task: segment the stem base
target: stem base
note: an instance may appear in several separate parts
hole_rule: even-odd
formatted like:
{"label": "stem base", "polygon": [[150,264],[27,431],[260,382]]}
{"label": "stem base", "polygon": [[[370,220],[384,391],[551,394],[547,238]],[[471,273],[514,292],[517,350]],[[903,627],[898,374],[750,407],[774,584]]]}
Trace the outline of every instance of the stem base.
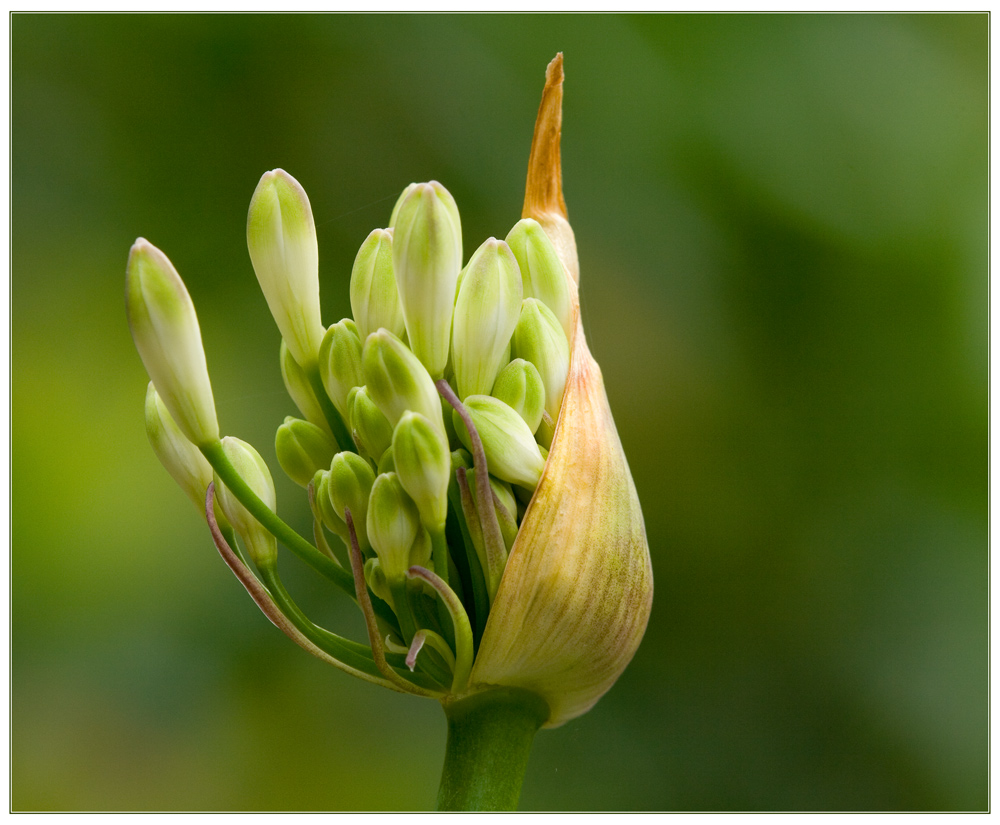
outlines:
{"label": "stem base", "polygon": [[437,804],[439,811],[511,811],[516,810],[534,736],[549,715],[549,708],[543,699],[528,691],[510,688],[498,688],[443,705],[449,723],[445,759]]}

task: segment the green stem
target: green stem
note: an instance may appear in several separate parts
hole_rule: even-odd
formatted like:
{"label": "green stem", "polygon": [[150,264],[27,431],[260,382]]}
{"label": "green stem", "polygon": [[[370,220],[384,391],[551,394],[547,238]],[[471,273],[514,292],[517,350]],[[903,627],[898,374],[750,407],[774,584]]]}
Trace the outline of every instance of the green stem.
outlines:
{"label": "green stem", "polygon": [[283,615],[288,618],[303,635],[322,650],[347,665],[377,677],[383,676],[376,667],[369,648],[338,636],[320,628],[305,616],[285,588],[278,575],[276,568],[273,564],[259,569],[265,585]]}
{"label": "green stem", "polygon": [[224,452],[221,441],[200,447],[203,454],[225,485],[254,518],[297,556],[333,582],[353,598],[355,594],[353,578],[346,571],[304,539],[272,511],[243,480]]}
{"label": "green stem", "polygon": [[481,579],[482,598],[486,607],[480,610],[478,593],[473,593],[476,600],[479,631],[480,638],[484,630],[491,604],[491,595],[489,591],[485,547],[481,525],[469,487],[465,469],[460,467],[455,473],[459,490],[463,517],[474,553],[469,554],[469,568],[478,571],[478,579],[474,578],[474,588]]}
{"label": "green stem", "polygon": [[448,563],[449,559],[448,550],[445,534],[445,526],[443,522],[440,526],[430,530],[432,546],[432,560],[434,572],[447,584],[449,583],[449,574]]}
{"label": "green stem", "polygon": [[[261,524],[298,557],[334,583],[354,599],[356,595],[353,577],[335,561],[322,553],[282,520],[264,503],[241,477],[226,455],[220,441],[213,444],[200,446],[201,451],[221,480],[237,499]],[[375,613],[390,625],[396,625],[396,618],[387,604],[377,597],[372,600]]]}
{"label": "green stem", "polygon": [[[311,642],[332,657],[353,668],[380,678],[386,678],[375,663],[371,648],[335,634],[313,623],[301,610],[287,591],[282,582],[275,565],[261,569],[261,575],[270,594],[283,615]],[[424,688],[433,689],[437,687],[421,674],[408,674],[401,679],[407,683],[412,683]]]}
{"label": "green stem", "polygon": [[439,811],[512,811],[516,809],[534,735],[549,716],[548,705],[535,694],[520,689],[500,688],[443,705],[449,723],[445,759],[437,804]]}

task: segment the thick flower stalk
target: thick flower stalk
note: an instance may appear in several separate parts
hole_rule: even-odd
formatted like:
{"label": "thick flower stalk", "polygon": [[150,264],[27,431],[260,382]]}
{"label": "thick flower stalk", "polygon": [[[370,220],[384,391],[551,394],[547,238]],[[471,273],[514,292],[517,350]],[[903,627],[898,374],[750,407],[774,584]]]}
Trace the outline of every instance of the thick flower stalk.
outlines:
{"label": "thick flower stalk", "polygon": [[[132,334],[152,380],[147,396],[147,427],[156,453],[187,494],[200,503],[218,550],[267,617],[304,649],[347,672],[392,689],[439,700],[449,720],[448,746],[438,803],[441,809],[507,809],[515,807],[532,740],[538,728],[559,726],[590,709],[622,673],[641,641],[652,604],[652,575],[641,510],[598,368],[588,349],[579,314],[577,249],[562,197],[560,156],[562,56],[550,63],[532,145],[523,215],[503,239],[489,238],[464,262],[459,207],[441,183],[410,184],[398,200],[386,228],[375,228],[362,243],[350,275],[351,317],[325,328],[319,318],[319,281],[315,223],[304,188],[282,169],[264,174],[252,199],[247,223],[249,254],[282,339],[281,375],[303,419],[288,417],[276,428],[275,447],[280,467],[307,494],[314,521],[308,540],[280,519],[271,472],[251,444],[220,434],[197,319],[183,283],[164,254],[140,238],[128,260],[126,300]],[[296,604],[277,572],[281,544],[355,600],[368,626],[365,645],[314,624]]]}

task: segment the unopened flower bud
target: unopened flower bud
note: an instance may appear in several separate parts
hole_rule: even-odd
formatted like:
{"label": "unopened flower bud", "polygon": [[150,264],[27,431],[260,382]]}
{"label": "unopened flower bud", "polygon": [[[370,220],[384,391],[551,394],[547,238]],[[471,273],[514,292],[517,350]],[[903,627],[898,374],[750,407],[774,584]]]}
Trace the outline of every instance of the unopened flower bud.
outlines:
{"label": "unopened flower bud", "polygon": [[[501,505],[516,519],[517,513],[517,504],[513,490],[510,484],[497,478],[491,474],[488,478],[492,492],[498,499]],[[467,477],[468,484],[473,495],[473,499],[476,500],[476,475],[470,472]]]}
{"label": "unopened flower bud", "polygon": [[395,609],[393,597],[379,559],[376,557],[372,557],[365,562],[363,570],[366,583],[373,593],[388,604]]}
{"label": "unopened flower bud", "polygon": [[[266,567],[275,564],[277,557],[276,538],[257,521],[225,486],[216,474],[215,487],[221,508],[242,540],[253,562],[259,567]],[[276,508],[276,498],[273,480],[265,462],[250,444],[230,436],[222,439],[222,448],[238,474],[251,489],[273,512]]]}
{"label": "unopened flower bud", "polygon": [[384,452],[378,462],[377,467],[377,473],[380,475],[395,472],[395,463],[393,451],[390,443],[390,445]]}
{"label": "unopened flower bud", "polygon": [[433,187],[455,226],[458,230],[459,258],[462,258],[461,220],[455,200],[444,186],[435,180],[428,183],[413,182],[409,184],[400,195],[393,207],[388,227],[394,232],[399,214],[402,207],[412,192],[420,187],[429,186]]}
{"label": "unopened flower bud", "polygon": [[500,368],[507,362],[504,358],[520,314],[522,295],[521,279],[516,260],[506,243],[490,237],[474,254],[470,260],[457,295],[453,325],[453,362],[458,394],[461,400],[470,395],[489,394]]}
{"label": "unopened flower bud", "polygon": [[352,271],[350,286],[350,297],[353,317],[357,325],[362,344],[369,334],[380,328],[386,328],[398,337],[402,337],[405,327],[392,264],[392,231],[384,229],[374,229],[361,247],[356,257]]}
{"label": "unopened flower bud", "polygon": [[145,420],[147,436],[156,455],[171,476],[200,511],[204,514],[206,491],[213,478],[212,468],[199,449],[182,433],[163,403],[151,381],[148,386],[145,401]]}
{"label": "unopened flower bud", "polygon": [[526,423],[530,431],[534,434],[541,423],[545,405],[545,388],[538,370],[531,362],[518,358],[508,364],[500,372],[490,394],[514,409]]}
{"label": "unopened flower bud", "polygon": [[134,342],[148,374],[164,404],[181,431],[194,445],[203,446],[219,441],[219,431],[211,386],[196,313],[186,287],[166,255],[143,238],[139,238],[131,248],[126,271],[126,311]]}
{"label": "unopened flower bud", "polygon": [[[492,396],[469,396],[464,402],[482,441],[490,474],[500,479],[533,490],[537,485],[545,464],[538,447],[528,426],[516,411],[503,402]],[[471,449],[471,441],[462,419],[455,410],[453,419],[459,438],[466,447]]]}
{"label": "unopened flower bud", "polygon": [[508,234],[506,240],[518,263],[522,278],[524,298],[537,298],[551,310],[561,325],[567,338],[572,336],[574,317],[568,277],[566,270],[551,240],[539,223],[530,217],[517,222]]}
{"label": "unopened flower bud", "polygon": [[555,422],[558,416],[569,367],[569,347],[566,335],[552,311],[537,299],[529,298],[524,300],[519,320],[512,338],[512,353],[515,358],[521,358],[532,363],[538,370],[545,388],[545,409]]}
{"label": "unopened flower bud", "polygon": [[417,506],[403,488],[394,472],[377,476],[372,488],[367,515],[367,530],[369,539],[377,554],[384,574],[390,582],[403,580],[411,564],[410,552],[422,527]]}
{"label": "unopened flower bud", "polygon": [[372,399],[394,427],[406,411],[419,412],[444,431],[440,397],[428,371],[410,350],[395,336],[386,330],[382,329],[369,336],[365,343],[363,353],[364,382]]}
{"label": "unopened flower bud", "polygon": [[328,468],[339,447],[331,436],[317,426],[305,421],[288,416],[276,432],[275,449],[279,464],[290,479],[303,488],[307,487],[318,470]]}
{"label": "unopened flower bud", "polygon": [[393,429],[387,418],[378,408],[368,393],[366,385],[352,389],[348,397],[348,406],[349,420],[353,437],[360,450],[371,459],[377,461],[391,445]]}
{"label": "unopened flower bud", "polygon": [[345,509],[349,509],[356,528],[361,549],[365,550],[369,546],[365,526],[370,493],[376,477],[369,463],[358,455],[350,452],[341,452],[336,455],[331,463],[328,482],[328,494],[336,513],[341,519],[346,521]]}
{"label": "unopened flower bud", "polygon": [[284,341],[282,341],[279,353],[280,366],[283,382],[289,395],[305,419],[329,433],[329,425],[307,377],[301,366],[297,363]]}
{"label": "unopened flower bud", "polygon": [[343,419],[348,420],[347,398],[351,390],[365,383],[362,366],[362,349],[356,327],[348,318],[331,326],[324,335],[319,352],[319,365],[321,378],[328,395]]}
{"label": "unopened flower bud", "polygon": [[343,537],[347,536],[347,527],[342,517],[338,515],[330,498],[329,489],[329,470],[319,470],[312,479],[313,489],[313,498],[316,510],[324,525],[330,530],[339,536]]}
{"label": "unopened flower bud", "polygon": [[320,314],[317,241],[314,221],[308,197],[299,183],[284,170],[276,169],[263,175],[255,191],[249,208],[247,225],[247,243],[255,273],[272,315],[295,360],[307,371],[315,363],[324,332]]}
{"label": "unopened flower bud", "polygon": [[435,379],[443,375],[448,359],[457,278],[461,265],[462,251],[461,228],[457,208],[451,194],[436,181],[414,187],[399,206],[395,216],[392,247],[394,272],[410,346],[413,352]]}
{"label": "unopened flower bud", "polygon": [[474,466],[471,454],[462,447],[449,453],[451,454],[452,473],[459,468],[471,469]]}
{"label": "unopened flower bud", "polygon": [[[510,550],[517,536],[518,503],[513,489],[510,484],[490,475],[489,482],[491,489],[491,495],[495,496],[494,505],[500,530],[507,550]],[[478,501],[476,490],[477,484],[475,473],[467,474],[467,481],[473,501]],[[516,489],[530,500],[531,494],[520,487]]]}
{"label": "unopened flower bud", "polygon": [[399,213],[400,208],[412,191],[422,184],[413,182],[406,187],[397,199],[392,210],[389,223],[390,229],[394,228],[396,223],[396,219]]}
{"label": "unopened flower bud", "polygon": [[396,474],[402,486],[417,505],[424,526],[429,530],[442,530],[447,516],[448,500],[447,496],[451,473],[451,458],[446,439],[440,430],[419,413],[408,412],[403,415],[395,429],[392,441],[392,450]]}

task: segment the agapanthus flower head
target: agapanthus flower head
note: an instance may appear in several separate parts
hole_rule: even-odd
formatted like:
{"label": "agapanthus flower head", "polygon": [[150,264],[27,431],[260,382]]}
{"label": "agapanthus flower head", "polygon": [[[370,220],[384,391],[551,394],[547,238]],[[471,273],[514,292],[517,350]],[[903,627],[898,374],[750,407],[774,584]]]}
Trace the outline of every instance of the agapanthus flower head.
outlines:
{"label": "agapanthus flower head", "polygon": [[[532,146],[524,211],[503,240],[489,238],[463,263],[461,219],[453,196],[437,181],[408,185],[391,213],[388,229],[374,229],[362,242],[352,270],[329,280],[349,292],[354,315],[325,328],[319,318],[317,245],[311,207],[302,185],[280,170],[264,174],[251,202],[247,239],[255,270],[282,337],[281,364],[285,386],[305,420],[289,417],[276,430],[278,462],[293,481],[306,488],[314,520],[311,541],[300,536],[277,516],[273,482],[261,456],[247,443],[219,435],[196,319],[186,291],[166,257],[141,240],[133,249],[127,276],[129,316],[138,347],[164,404],[151,389],[151,442],[190,496],[205,497],[206,516],[221,554],[268,616],[302,647],[347,672],[394,689],[435,698],[449,708],[491,690],[530,694],[540,723],[554,727],[586,711],[611,687],[638,648],[651,608],[652,577],[641,510],[597,366],[588,349],[579,315],[579,265],[562,195],[559,149],[562,74],[560,56],[550,67]],[[290,599],[275,564],[278,541],[356,599],[369,631],[367,648],[314,625]],[[236,535],[214,514],[217,499]]]}

